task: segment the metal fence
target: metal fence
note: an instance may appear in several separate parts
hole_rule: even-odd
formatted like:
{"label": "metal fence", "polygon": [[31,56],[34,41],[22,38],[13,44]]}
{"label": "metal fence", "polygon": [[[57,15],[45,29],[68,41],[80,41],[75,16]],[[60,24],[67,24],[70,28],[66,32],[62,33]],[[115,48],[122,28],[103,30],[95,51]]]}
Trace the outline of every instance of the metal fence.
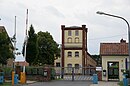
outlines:
{"label": "metal fence", "polygon": [[[92,76],[95,72],[96,74],[96,69],[93,67],[82,67],[78,68],[72,67],[49,67],[50,69],[50,74],[51,72],[50,76],[51,74],[51,79],[60,80],[73,80],[71,81],[78,80],[92,80]],[[27,79],[36,79],[36,77],[44,77],[44,68],[42,67],[29,67],[25,69],[27,70],[26,71]]]}
{"label": "metal fence", "polygon": [[[49,74],[50,72],[50,76],[51,80],[73,80],[71,81],[78,80],[85,80],[89,81],[92,80],[92,76],[95,72],[96,74],[96,68],[92,67],[82,67],[78,68],[72,67],[49,67],[50,71]],[[44,76],[44,67],[32,67],[28,66],[30,67],[26,67],[26,76],[27,80],[31,80],[42,81],[41,77],[42,79]],[[11,77],[13,68],[11,67],[4,67],[5,68],[2,68],[3,73],[4,71],[4,75],[5,79],[10,80],[11,80]],[[22,67],[18,67],[17,69],[16,67],[16,72],[19,76],[19,80],[20,78],[20,70],[22,73]]]}

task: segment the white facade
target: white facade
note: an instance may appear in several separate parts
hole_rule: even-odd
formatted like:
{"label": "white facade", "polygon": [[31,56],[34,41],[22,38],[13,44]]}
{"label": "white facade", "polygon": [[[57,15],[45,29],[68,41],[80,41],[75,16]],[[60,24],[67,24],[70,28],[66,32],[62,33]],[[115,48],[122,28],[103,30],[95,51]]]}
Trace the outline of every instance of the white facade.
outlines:
{"label": "white facade", "polygon": [[[102,73],[102,80],[108,81],[108,67],[107,63],[110,62],[119,62],[119,80],[122,81],[123,79],[123,75],[122,77],[123,73],[120,71],[126,69],[126,67],[125,69],[126,65],[125,58],[126,60],[127,56],[102,56],[102,66],[103,70],[106,70],[106,75],[105,77]],[[102,72],[103,74],[103,71]]]}

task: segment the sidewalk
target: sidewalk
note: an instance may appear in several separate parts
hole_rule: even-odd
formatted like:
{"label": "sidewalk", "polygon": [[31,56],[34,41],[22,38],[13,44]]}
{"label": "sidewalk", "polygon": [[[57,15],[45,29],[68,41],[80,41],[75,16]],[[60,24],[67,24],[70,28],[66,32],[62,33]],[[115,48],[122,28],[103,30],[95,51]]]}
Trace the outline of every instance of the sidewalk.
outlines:
{"label": "sidewalk", "polygon": [[98,84],[92,84],[89,86],[119,86],[118,83],[119,82],[107,81],[98,81]]}

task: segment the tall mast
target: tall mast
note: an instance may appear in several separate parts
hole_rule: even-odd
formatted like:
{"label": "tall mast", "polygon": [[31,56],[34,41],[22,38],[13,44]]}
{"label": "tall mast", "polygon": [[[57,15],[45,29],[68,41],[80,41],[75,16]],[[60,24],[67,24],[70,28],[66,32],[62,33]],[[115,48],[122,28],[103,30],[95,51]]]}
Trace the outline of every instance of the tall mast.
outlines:
{"label": "tall mast", "polygon": [[16,15],[15,17],[15,21],[14,34],[14,46],[15,50],[14,48],[15,51],[15,55],[16,53]]}
{"label": "tall mast", "polygon": [[13,50],[14,58],[14,64],[13,67],[15,72],[15,65],[16,53],[16,15],[15,17],[15,21],[14,30],[14,34],[12,39],[14,43],[14,52]]}
{"label": "tall mast", "polygon": [[[24,43],[25,41],[24,50],[24,57],[26,63],[26,50],[28,37],[27,33],[28,23],[28,10],[27,8],[26,20],[26,29],[25,34],[25,38]],[[25,71],[25,66],[24,64],[23,71],[24,73]]]}

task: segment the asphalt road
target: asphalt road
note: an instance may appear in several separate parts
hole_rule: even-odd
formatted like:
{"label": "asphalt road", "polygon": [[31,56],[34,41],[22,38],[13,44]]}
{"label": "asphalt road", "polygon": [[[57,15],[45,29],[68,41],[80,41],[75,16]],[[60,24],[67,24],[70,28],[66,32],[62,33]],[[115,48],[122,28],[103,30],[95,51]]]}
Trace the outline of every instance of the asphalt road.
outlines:
{"label": "asphalt road", "polygon": [[89,86],[93,83],[89,81],[52,81],[50,82],[37,82],[32,84],[24,85],[22,86]]}

